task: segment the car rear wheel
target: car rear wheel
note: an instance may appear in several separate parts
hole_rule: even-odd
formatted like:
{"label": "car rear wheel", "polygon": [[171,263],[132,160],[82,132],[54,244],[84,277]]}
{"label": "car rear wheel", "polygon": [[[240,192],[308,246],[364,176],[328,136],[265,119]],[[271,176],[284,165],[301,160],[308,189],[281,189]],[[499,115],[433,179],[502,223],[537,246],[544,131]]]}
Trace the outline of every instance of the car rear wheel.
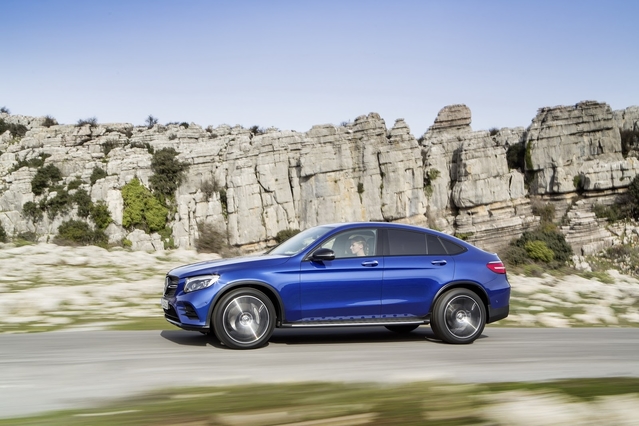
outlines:
{"label": "car rear wheel", "polygon": [[385,326],[387,329],[396,333],[403,334],[408,333],[414,330],[419,327],[419,324],[413,324],[409,325],[393,325]]}
{"label": "car rear wheel", "polygon": [[273,331],[275,324],[275,309],[270,299],[263,293],[258,290],[250,288],[240,288],[225,295],[216,306],[213,313],[213,322],[215,334],[222,343],[231,348],[240,349],[251,349],[260,347],[267,343]]}
{"label": "car rear wheel", "polygon": [[435,303],[431,317],[431,327],[434,333],[438,338],[447,343],[458,344],[470,344],[480,336],[484,328],[486,320],[486,310],[482,301],[477,294],[470,290],[463,288],[458,288],[449,291],[440,296]]}

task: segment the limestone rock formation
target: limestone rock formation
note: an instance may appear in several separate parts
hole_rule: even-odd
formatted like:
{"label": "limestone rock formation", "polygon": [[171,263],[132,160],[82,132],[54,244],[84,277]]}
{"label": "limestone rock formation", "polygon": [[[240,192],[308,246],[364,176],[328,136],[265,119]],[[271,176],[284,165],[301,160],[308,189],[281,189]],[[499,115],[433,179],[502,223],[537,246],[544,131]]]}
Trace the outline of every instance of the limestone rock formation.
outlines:
{"label": "limestone rock formation", "polygon": [[[557,221],[564,216],[562,231],[577,251],[592,252],[616,241],[591,211],[594,204],[612,204],[637,173],[639,166],[632,137],[639,132],[639,106],[613,112],[606,103],[587,101],[571,106],[541,108],[529,127],[522,127],[472,131],[470,109],[464,105],[444,106],[427,132],[417,140],[404,120],[399,118],[389,130],[381,116],[372,112],[344,125],[318,125],[305,132],[221,126],[205,129],[194,123],[142,126],[127,124],[46,125],[45,118],[0,114],[2,122],[25,126],[27,132],[22,136],[7,131],[0,136],[0,222],[10,236],[32,232],[42,242],[52,238],[63,221],[83,218],[76,207],[54,214],[44,213],[41,218],[29,216],[23,207],[29,202],[44,205],[56,198],[55,189],[41,195],[33,193],[32,181],[41,168],[52,163],[62,172],[62,186],[81,180],[80,188],[88,192],[93,202],[104,201],[114,221],[105,229],[112,243],[126,240],[137,250],[161,250],[167,237],[123,227],[124,200],[121,189],[135,178],[150,188],[152,153],[164,148],[175,148],[179,161],[189,164],[186,177],[177,190],[169,222],[172,241],[177,247],[193,247],[203,225],[209,225],[227,237],[229,244],[248,250],[260,249],[272,244],[279,231],[342,221],[400,221],[436,228],[462,237],[486,249],[495,251],[538,223],[530,202],[554,204]],[[526,152],[523,160],[514,159],[517,152]]]}

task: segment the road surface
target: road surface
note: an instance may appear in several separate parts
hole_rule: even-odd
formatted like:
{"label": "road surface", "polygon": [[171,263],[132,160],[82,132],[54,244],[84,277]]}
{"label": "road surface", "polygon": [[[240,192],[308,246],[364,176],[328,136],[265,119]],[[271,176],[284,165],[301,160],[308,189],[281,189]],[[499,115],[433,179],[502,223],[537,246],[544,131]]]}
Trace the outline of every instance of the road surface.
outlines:
{"label": "road surface", "polygon": [[111,399],[167,387],[222,385],[295,381],[398,382],[429,380],[441,380],[464,383],[513,381],[540,381],[566,378],[626,376],[639,377],[639,328],[589,328],[567,329],[486,328],[482,337],[470,346],[448,345],[435,341],[429,327],[421,327],[408,335],[397,335],[384,328],[357,328],[300,330],[276,330],[268,346],[257,350],[243,351],[227,349],[214,339],[197,333],[179,330],[139,331],[58,332],[31,334],[0,334],[0,419],[53,410],[87,407]]}

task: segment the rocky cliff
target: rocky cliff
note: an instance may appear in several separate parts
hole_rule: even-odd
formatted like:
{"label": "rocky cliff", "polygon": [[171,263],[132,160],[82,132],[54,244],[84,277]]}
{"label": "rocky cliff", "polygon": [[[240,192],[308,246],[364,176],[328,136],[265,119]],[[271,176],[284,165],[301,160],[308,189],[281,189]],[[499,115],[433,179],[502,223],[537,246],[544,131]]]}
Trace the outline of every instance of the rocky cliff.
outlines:
{"label": "rocky cliff", "polygon": [[[51,125],[45,118],[0,114],[1,121],[14,126],[0,136],[0,222],[9,235],[34,232],[41,241],[48,240],[65,220],[78,217],[77,208],[50,218],[46,213],[37,222],[24,213],[24,203],[55,197],[55,193],[34,194],[31,183],[39,168],[52,163],[60,169],[64,183],[78,182],[77,188],[87,190],[93,201],[104,200],[114,220],[106,231],[111,242],[130,240],[134,249],[151,250],[162,248],[161,236],[123,228],[123,186],[136,177],[148,188],[151,171],[152,151],[172,146],[179,154],[178,159],[189,164],[185,180],[176,192],[177,208],[171,214],[170,225],[175,246],[190,248],[198,236],[198,224],[209,223],[228,236],[229,244],[251,250],[271,245],[277,232],[290,228],[305,228],[324,223],[351,221],[398,221],[436,228],[460,236],[484,248],[495,251],[540,221],[533,213],[532,203],[553,203],[569,243],[588,254],[614,242],[616,238],[592,213],[593,204],[612,204],[639,171],[638,148],[622,146],[621,132],[639,132],[639,106],[615,112],[605,103],[586,101],[573,106],[541,108],[528,127],[472,131],[470,110],[462,104],[443,108],[428,131],[417,140],[401,118],[389,129],[377,113],[357,117],[352,124],[316,126],[305,132],[253,129],[225,126],[204,129],[193,123],[157,125],[150,128],[128,124]],[[91,183],[91,176],[96,167],[105,171],[105,176]],[[507,160],[519,150],[521,161]]]}

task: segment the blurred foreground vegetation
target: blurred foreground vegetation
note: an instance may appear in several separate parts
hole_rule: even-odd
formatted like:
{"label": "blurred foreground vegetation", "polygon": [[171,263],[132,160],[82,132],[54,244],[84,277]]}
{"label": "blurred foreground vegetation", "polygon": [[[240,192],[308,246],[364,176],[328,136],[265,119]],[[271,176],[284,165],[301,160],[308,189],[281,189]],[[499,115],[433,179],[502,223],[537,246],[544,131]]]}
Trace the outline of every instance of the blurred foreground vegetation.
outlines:
{"label": "blurred foreground vegetation", "polygon": [[[599,409],[606,406],[606,401],[624,405],[639,407],[639,378],[607,378],[603,379],[582,379],[537,383],[504,383],[461,385],[446,383],[422,382],[398,385],[322,383],[235,386],[164,390],[88,409],[62,411],[31,417],[0,420],[0,425],[179,425],[281,425],[285,424],[312,425],[424,425],[510,424],[509,409],[517,416],[527,413],[516,412],[517,407],[510,405],[514,395],[519,402],[528,398],[535,403],[543,400],[551,409],[556,403],[563,404],[562,419],[572,412],[577,423],[589,409]],[[615,424],[615,412],[604,413],[611,422],[606,424]],[[536,416],[534,403],[528,414],[532,417]]]}

